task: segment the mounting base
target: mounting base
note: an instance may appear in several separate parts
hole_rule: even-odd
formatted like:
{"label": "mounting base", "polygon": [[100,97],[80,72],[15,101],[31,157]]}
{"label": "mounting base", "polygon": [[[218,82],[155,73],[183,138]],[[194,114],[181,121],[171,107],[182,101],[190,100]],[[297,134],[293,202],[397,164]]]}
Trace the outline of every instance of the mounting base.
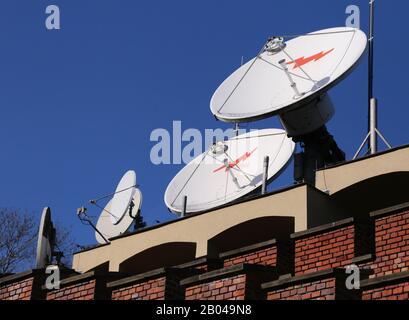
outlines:
{"label": "mounting base", "polygon": [[345,154],[338,146],[333,137],[327,130],[326,126],[324,126],[309,134],[301,136],[293,137],[293,141],[297,143],[299,142],[304,150],[302,153],[296,155],[295,162],[294,178],[297,183],[307,182],[312,185],[315,185],[315,174],[316,170],[345,161]]}
{"label": "mounting base", "polygon": [[378,135],[381,139],[389,149],[393,148],[377,128],[378,123],[377,118],[377,99],[373,98],[370,101],[370,118],[369,116],[370,124],[370,130],[363,142],[359,148],[353,159],[357,159],[367,142],[369,142],[369,148],[368,153],[372,155],[378,153]]}

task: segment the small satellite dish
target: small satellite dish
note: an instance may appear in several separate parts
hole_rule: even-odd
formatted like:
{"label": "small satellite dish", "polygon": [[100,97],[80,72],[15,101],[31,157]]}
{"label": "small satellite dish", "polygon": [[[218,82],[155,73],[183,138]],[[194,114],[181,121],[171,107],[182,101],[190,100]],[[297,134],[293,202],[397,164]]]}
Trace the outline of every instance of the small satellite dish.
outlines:
{"label": "small satellite dish", "polygon": [[[326,96],[326,92],[346,77],[357,64],[364,52],[367,44],[367,38],[364,32],[353,28],[342,27],[322,30],[298,37],[285,42],[283,38],[273,38],[268,41],[259,55],[241,67],[223,82],[213,95],[210,104],[211,111],[218,119],[227,122],[246,122],[259,120],[279,114],[286,129],[290,135],[302,135],[313,131],[321,127],[330,120],[334,113],[332,105]],[[313,122],[313,124],[300,129],[299,123],[301,118],[305,123]],[[298,108],[307,106],[307,111],[298,112],[294,111]],[[296,112],[288,115],[290,111]]]}
{"label": "small satellite dish", "polygon": [[128,171],[121,179],[112,198],[103,209],[97,222],[95,235],[98,242],[102,244],[106,243],[106,239],[114,237],[124,233],[128,230],[134,221],[135,217],[132,214],[136,215],[139,211],[142,204],[142,194],[140,190],[136,188],[136,173],[133,171]]}
{"label": "small satellite dish", "polygon": [[52,259],[54,251],[55,240],[56,232],[51,219],[51,209],[47,207],[43,210],[42,214],[39,229],[37,246],[36,261],[36,268],[40,269],[44,268],[52,263]]}
{"label": "small satellite dish", "polygon": [[167,207],[173,212],[179,214],[184,211],[184,200],[187,196],[186,213],[200,212],[232,202],[252,192],[263,184],[263,169],[264,159],[267,155],[269,159],[268,181],[274,179],[288,164],[295,150],[295,143],[288,138],[285,131],[277,129],[264,129],[266,130],[255,131],[232,138],[227,141],[215,143],[209,150],[195,159],[179,172],[171,182],[166,190],[164,198]]}
{"label": "small satellite dish", "polygon": [[110,212],[110,218],[113,225],[119,224],[124,216],[125,216],[133,197],[135,191],[136,183],[136,174],[134,171],[130,170],[123,176],[118,185],[116,189],[113,197],[111,201]]}

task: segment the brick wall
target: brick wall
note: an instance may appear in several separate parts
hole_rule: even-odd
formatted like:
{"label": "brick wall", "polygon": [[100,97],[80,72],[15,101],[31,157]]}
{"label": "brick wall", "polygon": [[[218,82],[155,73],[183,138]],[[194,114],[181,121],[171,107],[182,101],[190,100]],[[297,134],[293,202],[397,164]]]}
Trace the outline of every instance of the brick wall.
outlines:
{"label": "brick wall", "polygon": [[362,300],[409,300],[409,272],[403,272],[399,273],[392,273],[394,274],[369,279],[362,281],[361,288],[362,286]]}
{"label": "brick wall", "polygon": [[252,245],[227,252],[222,253],[218,256],[223,262],[223,267],[228,267],[243,264],[254,264],[278,268],[277,269],[278,274],[284,274],[293,273],[294,265],[294,246],[292,241],[288,237],[288,239],[275,240],[275,239]]}
{"label": "brick wall", "polygon": [[274,245],[274,247],[262,249],[254,252],[246,253],[242,255],[237,256],[228,258],[229,259],[224,260],[224,267],[228,267],[245,263],[250,264],[256,264],[268,266],[277,266],[277,249]]}
{"label": "brick wall", "polygon": [[323,231],[319,233],[314,233],[315,229],[306,233],[301,233],[293,235],[295,246],[295,274],[298,275],[334,268],[344,267],[351,264],[352,260],[355,256],[355,226],[350,224],[354,221],[351,218],[340,223],[336,226],[329,226],[326,228],[336,228],[328,232]]}
{"label": "brick wall", "polygon": [[[282,278],[273,282],[263,284],[262,287],[267,293],[267,300],[349,300],[357,300],[360,296],[360,290],[348,290],[346,286],[346,280],[348,276],[345,269],[337,269],[329,269],[301,276]],[[367,276],[365,273],[363,276]]]}
{"label": "brick wall", "polygon": [[96,284],[96,279],[78,283],[71,285],[65,286],[58,290],[49,291],[46,295],[46,299],[49,300],[95,300]]}
{"label": "brick wall", "polygon": [[[264,299],[275,300],[317,299],[334,300],[344,299],[383,300],[389,299],[409,300],[409,203],[372,213],[369,220],[352,218],[293,234],[291,238],[280,241],[272,240],[223,253],[216,258],[203,257],[173,268],[164,268],[137,275],[126,275],[99,270],[79,275],[68,269],[61,282],[61,290],[47,291],[44,287],[46,274],[44,270],[32,270],[19,274],[0,277],[0,300],[31,300],[36,299],[59,300],[175,300],[179,299],[196,300]],[[358,264],[365,275],[362,279],[362,289],[358,294],[345,289],[345,267],[351,264]]]}
{"label": "brick wall", "polygon": [[7,276],[0,278],[0,300],[39,300],[44,299],[44,295],[41,289],[41,287],[45,280],[45,271],[41,269],[35,270],[29,270],[29,271]]}
{"label": "brick wall", "polygon": [[[385,212],[381,211],[372,215],[375,220],[375,225],[376,261],[368,265],[375,271],[373,277],[378,277],[392,274],[398,272],[405,272],[409,270],[409,211],[389,215]],[[383,216],[384,212],[388,215]]]}
{"label": "brick wall", "polygon": [[181,280],[189,276],[195,275],[199,273],[198,269],[192,268],[183,269],[179,268],[162,268],[153,271],[125,278],[108,283],[107,286],[111,291],[112,300],[183,300],[185,297],[185,290],[180,284]]}
{"label": "brick wall", "polygon": [[218,270],[195,276],[181,281],[181,284],[185,286],[185,300],[251,300],[264,298],[264,293],[261,289],[261,283],[270,280],[277,275],[275,269],[259,265],[247,264],[240,264]]}
{"label": "brick wall", "polygon": [[197,285],[192,286],[186,288],[186,294],[185,299],[188,300],[245,300],[246,275],[239,275],[237,276],[223,279]]}
{"label": "brick wall", "polygon": [[29,278],[24,280],[11,283],[1,287],[0,290],[0,300],[31,300],[31,296],[33,285],[34,278]]}
{"label": "brick wall", "polygon": [[399,284],[397,284],[365,291],[364,291],[362,295],[362,300],[409,300],[409,281]]}
{"label": "brick wall", "polygon": [[159,277],[161,278],[154,279],[126,287],[116,289],[112,291],[112,300],[164,300],[165,296],[166,277]]}
{"label": "brick wall", "polygon": [[98,271],[92,271],[82,274],[71,275],[61,280],[59,289],[53,290],[49,290],[44,286],[41,287],[45,293],[47,300],[106,300],[111,298],[110,292],[107,286],[107,281],[113,281],[124,276],[123,274],[119,273],[101,271],[97,270]]}
{"label": "brick wall", "polygon": [[288,287],[284,289],[269,292],[267,296],[267,300],[335,300],[336,282],[335,278],[331,279],[320,280],[315,282],[302,284]]}

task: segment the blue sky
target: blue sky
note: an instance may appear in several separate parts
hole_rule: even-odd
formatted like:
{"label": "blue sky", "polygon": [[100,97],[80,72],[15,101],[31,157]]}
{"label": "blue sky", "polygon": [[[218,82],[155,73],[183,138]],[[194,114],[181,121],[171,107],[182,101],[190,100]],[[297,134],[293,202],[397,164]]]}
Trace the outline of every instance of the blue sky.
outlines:
{"label": "blue sky", "polygon": [[[278,34],[300,34],[345,24],[345,8],[352,3],[361,7],[362,29],[367,30],[367,0],[251,1],[217,1],[159,0],[155,1],[113,0],[52,0],[46,1],[2,0],[0,4],[0,148],[0,206],[27,209],[40,214],[43,206],[51,206],[55,220],[71,229],[79,244],[95,244],[93,232],[77,220],[76,209],[98,195],[112,192],[120,178],[129,169],[135,169],[144,196],[143,213],[148,225],[176,218],[164,206],[163,195],[167,185],[182,166],[154,166],[150,160],[150,133],[157,128],[171,128],[174,120],[182,121],[183,129],[230,128],[227,124],[215,121],[209,109],[210,97],[219,84],[239,65],[243,55],[246,61],[255,55],[268,36]],[[409,112],[405,103],[407,66],[405,56],[409,48],[405,39],[407,3],[399,0],[399,6],[394,2],[377,1],[377,22],[375,92],[379,100],[380,129],[394,146],[408,143],[407,121]],[[365,60],[351,76],[330,92],[338,113],[328,127],[350,160],[367,132],[367,64]],[[61,12],[61,31],[48,31],[45,27],[45,8],[51,4],[59,5]],[[271,187],[277,188],[292,184],[292,166]],[[265,128],[278,125],[276,118],[250,124],[249,128]],[[90,215],[99,215],[95,209]]]}

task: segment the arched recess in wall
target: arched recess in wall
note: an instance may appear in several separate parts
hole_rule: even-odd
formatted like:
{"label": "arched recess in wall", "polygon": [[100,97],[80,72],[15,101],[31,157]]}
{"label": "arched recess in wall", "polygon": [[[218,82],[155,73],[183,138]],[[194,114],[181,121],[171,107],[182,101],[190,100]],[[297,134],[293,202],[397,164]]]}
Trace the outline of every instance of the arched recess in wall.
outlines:
{"label": "arched recess in wall", "polygon": [[225,230],[214,237],[208,240],[208,255],[211,257],[217,257],[221,253],[259,243],[274,239],[288,239],[290,235],[294,232],[295,222],[293,217],[273,217],[269,216],[250,220],[239,224]]}
{"label": "arched recess in wall", "polygon": [[350,186],[332,195],[331,198],[333,200],[347,212],[349,216],[365,216],[370,212],[386,208],[409,201],[409,172],[395,172],[373,177]]}
{"label": "arched recess in wall", "polygon": [[196,250],[196,243],[186,242],[170,242],[172,243],[167,243],[156,246],[136,254],[121,263],[118,271],[135,274],[142,273],[154,270],[159,268],[176,266],[185,263],[195,260]]}
{"label": "arched recess in wall", "polygon": [[109,261],[107,261],[91,269],[86,271],[87,272],[91,271],[100,272],[108,272],[109,270]]}

